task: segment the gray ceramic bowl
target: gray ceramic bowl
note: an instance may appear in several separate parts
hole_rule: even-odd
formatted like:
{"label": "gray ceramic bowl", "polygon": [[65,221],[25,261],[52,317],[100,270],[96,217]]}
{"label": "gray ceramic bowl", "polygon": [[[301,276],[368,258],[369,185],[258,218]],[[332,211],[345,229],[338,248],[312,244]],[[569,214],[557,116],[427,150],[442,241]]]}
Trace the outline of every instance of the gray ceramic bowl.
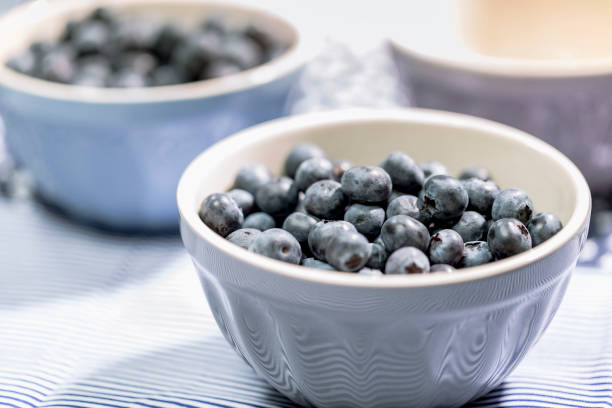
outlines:
{"label": "gray ceramic bowl", "polygon": [[[579,42],[597,35],[603,28],[592,26],[589,33],[572,35],[572,31],[591,5],[580,2],[566,2],[558,8],[583,5],[581,14],[571,26],[556,21],[550,9],[554,2],[489,2],[481,0],[413,2],[401,25],[392,37],[394,55],[404,82],[415,106],[453,111],[488,118],[517,127],[539,137],[558,148],[577,164],[586,177],[594,193],[612,193],[612,70],[612,55],[608,54],[610,29],[607,23],[608,36],[602,37],[599,55],[593,47],[581,52]],[[597,3],[606,9],[598,12],[595,4],[589,14],[594,18],[600,12],[612,19],[612,9],[602,3]],[[564,30],[566,35],[551,39],[549,33]],[[563,52],[586,55],[567,59]],[[536,34],[523,32],[530,28],[536,29]],[[515,29],[503,31],[506,26]],[[593,45],[601,40],[596,38]]]}
{"label": "gray ceramic bowl", "polygon": [[[58,1],[44,9],[45,1],[21,6],[0,18],[0,34],[12,41],[4,41],[0,49],[0,112],[5,122],[9,149],[32,174],[41,194],[76,217],[114,228],[127,229],[176,229],[178,224],[174,195],[180,174],[197,153],[235,131],[283,114],[286,97],[300,70],[312,51],[312,44],[304,35],[304,31],[293,23],[264,11],[227,3],[193,0],[100,0],[92,2]],[[200,23],[207,15],[221,16],[234,25],[252,24],[291,46],[286,53],[266,64],[234,75],[187,84],[139,89],[108,89],[80,87],[49,82],[22,75],[5,67],[5,61],[29,45],[33,40],[55,38],[69,19],[82,17],[99,5],[111,6],[127,14],[180,21],[185,25]]]}
{"label": "gray ceramic bowl", "polygon": [[[562,299],[580,251],[586,239],[590,205],[590,191],[581,173],[565,156],[545,143],[515,129],[477,118],[442,112],[417,110],[375,111],[365,110],[306,115],[275,121],[246,130],[217,144],[196,158],[185,172],[179,184],[178,195],[182,237],[198,271],[206,296],[220,329],[237,353],[277,390],[299,404],[325,407],[458,406],[492,390],[512,371],[548,326]],[[551,239],[526,253],[484,266],[461,270],[453,274],[441,274],[373,277],[324,271],[287,264],[248,252],[223,239],[203,224],[197,214],[200,203],[208,194],[228,190],[238,169],[246,162],[261,162],[279,172],[285,156],[298,141],[318,142],[333,158],[347,158],[355,163],[378,164],[390,151],[405,150],[418,161],[441,160],[455,173],[469,163],[488,167],[501,187],[521,186],[533,197],[536,208],[558,214],[566,226]]]}

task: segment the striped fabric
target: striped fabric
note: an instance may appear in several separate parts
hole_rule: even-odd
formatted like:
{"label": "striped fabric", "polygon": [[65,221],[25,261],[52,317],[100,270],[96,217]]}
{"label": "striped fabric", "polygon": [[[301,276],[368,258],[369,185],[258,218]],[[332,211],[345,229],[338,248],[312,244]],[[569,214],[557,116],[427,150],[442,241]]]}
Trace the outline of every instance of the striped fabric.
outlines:
{"label": "striped fabric", "polygon": [[[108,235],[73,224],[26,200],[1,200],[0,205],[0,261],[0,406],[21,407],[288,407],[293,405],[265,384],[231,350],[216,327],[189,259],[176,237],[129,237]],[[563,407],[612,407],[612,271],[583,267],[576,272],[560,310],[546,334],[519,367],[501,387],[474,403],[474,407],[514,406]]]}
{"label": "striped fabric", "polygon": [[[292,403],[274,391],[235,355],[216,327],[191,264],[177,237],[130,237],[107,234],[74,224],[26,198],[0,199],[0,407],[292,407]],[[561,308],[546,334],[504,384],[472,405],[476,407],[612,407],[612,236],[608,241],[588,242],[584,266],[576,272]],[[356,59],[332,49],[333,54],[346,56],[340,61],[328,57],[327,65],[320,59],[316,68],[308,70],[293,99],[294,111],[317,110],[350,104],[382,106],[401,103],[392,74],[381,80],[380,69],[391,69],[387,59],[368,58],[381,63],[375,70],[371,65],[355,65]],[[342,76],[343,86],[327,94],[307,92],[311,81],[336,86],[333,77],[317,78],[331,63],[334,74]],[[368,98],[358,84],[375,80],[378,95]]]}

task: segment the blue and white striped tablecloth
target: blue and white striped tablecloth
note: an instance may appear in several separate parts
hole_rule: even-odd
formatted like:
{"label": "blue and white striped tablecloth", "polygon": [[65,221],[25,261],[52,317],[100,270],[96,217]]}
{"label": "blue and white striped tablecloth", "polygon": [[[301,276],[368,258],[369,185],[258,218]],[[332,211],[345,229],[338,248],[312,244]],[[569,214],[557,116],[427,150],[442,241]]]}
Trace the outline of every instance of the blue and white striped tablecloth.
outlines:
{"label": "blue and white striped tablecloth", "polygon": [[[145,237],[112,235],[72,223],[27,198],[0,199],[0,407],[291,407],[292,403],[274,391],[235,355],[216,327],[189,259],[176,236]],[[504,384],[472,405],[476,407],[508,406],[561,407],[612,407],[612,238],[587,244],[584,264],[576,272],[557,316],[541,340]],[[359,62],[348,54],[343,62],[319,59],[315,70],[307,71],[293,101],[293,111],[323,109],[335,106],[402,103],[392,80],[380,79],[380,71],[387,63],[355,67]],[[327,81],[333,92],[307,91],[313,80],[325,85],[325,80],[311,76],[332,64],[333,72],[343,78],[341,84],[331,77]],[[378,76],[376,90],[381,94],[374,98],[357,86],[370,72]]]}

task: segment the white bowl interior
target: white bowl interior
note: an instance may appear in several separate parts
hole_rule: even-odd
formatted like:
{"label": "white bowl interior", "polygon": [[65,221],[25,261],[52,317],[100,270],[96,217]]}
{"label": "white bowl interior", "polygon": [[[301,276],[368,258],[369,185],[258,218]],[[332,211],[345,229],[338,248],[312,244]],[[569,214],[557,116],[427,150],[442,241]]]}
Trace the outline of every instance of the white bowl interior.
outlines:
{"label": "white bowl interior", "polygon": [[276,174],[282,174],[283,160],[294,145],[302,141],[311,141],[320,145],[332,159],[347,159],[356,164],[378,165],[390,152],[397,150],[404,151],[418,162],[429,161],[439,161],[446,165],[454,176],[469,165],[482,166],[490,170],[495,181],[503,188],[522,188],[530,195],[537,210],[555,213],[566,223],[574,211],[577,191],[561,163],[526,144],[510,139],[494,137],[486,130],[463,127],[457,128],[451,123],[431,123],[370,120],[351,123],[334,123],[297,129],[269,135],[264,144],[255,139],[232,151],[230,157],[218,156],[209,160],[203,170],[197,202],[213,192],[226,191],[232,186],[234,176],[244,163],[259,162],[267,165]]}
{"label": "white bowl interior", "polygon": [[[203,225],[196,214],[202,201],[209,194],[230,189],[236,173],[243,164],[259,162],[265,164],[277,174],[281,173],[284,159],[293,146],[302,141],[311,141],[321,146],[330,158],[347,159],[356,164],[379,164],[391,151],[400,150],[405,152],[418,161],[442,161],[454,175],[469,165],[483,166],[490,170],[495,181],[503,188],[521,187],[531,196],[537,211],[552,212],[560,217],[566,228],[555,237],[531,251],[531,261],[552,251],[577,234],[586,221],[590,208],[590,193],[587,185],[577,168],[557,150],[537,139],[512,128],[476,118],[442,112],[419,110],[379,111],[362,111],[358,110],[296,117],[257,126],[217,144],[194,160],[183,175],[178,191],[178,202],[181,216],[191,227],[216,245],[224,245],[223,240]],[[507,269],[512,267],[509,259],[529,258],[523,254],[497,263]]]}
{"label": "white bowl interior", "polygon": [[414,2],[411,10],[403,18],[403,22],[394,26],[392,37],[395,44],[408,51],[426,59],[463,68],[500,74],[531,75],[572,75],[612,71],[612,43],[608,40],[612,35],[612,3],[605,0],[582,2],[571,0],[519,0],[515,1],[497,0],[433,0],[425,2]]}
{"label": "white bowl interior", "polygon": [[[0,84],[28,92],[58,98],[83,98],[87,100],[95,93],[96,100],[104,102],[122,102],[204,96],[236,90],[242,87],[266,81],[279,75],[279,71],[294,70],[305,58],[302,54],[313,51],[305,48],[302,32],[294,23],[262,10],[229,3],[195,0],[98,0],[83,2],[76,2],[68,0],[59,0],[52,2],[37,2],[20,6],[0,19],[0,36],[12,39],[4,43],[0,50]],[[116,89],[98,88],[90,89],[44,81],[18,73],[4,66],[7,60],[17,55],[35,41],[58,39],[68,21],[83,18],[98,6],[109,7],[126,16],[161,21],[175,21],[186,27],[198,25],[208,16],[222,17],[230,26],[241,27],[252,25],[289,46],[288,51],[268,63],[234,75],[186,84],[138,89]],[[313,45],[307,42],[309,49]]]}

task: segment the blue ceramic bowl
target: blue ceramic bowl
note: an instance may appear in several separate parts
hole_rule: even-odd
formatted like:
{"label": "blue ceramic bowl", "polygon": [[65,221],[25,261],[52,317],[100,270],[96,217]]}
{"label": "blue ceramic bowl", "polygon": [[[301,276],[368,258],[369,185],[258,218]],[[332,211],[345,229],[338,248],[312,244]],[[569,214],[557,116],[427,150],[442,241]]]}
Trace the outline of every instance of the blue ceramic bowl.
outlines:
{"label": "blue ceramic bowl", "polygon": [[[24,4],[0,19],[0,33],[11,38],[10,44],[5,42],[0,50],[0,110],[5,123],[8,147],[19,162],[30,171],[41,195],[76,217],[111,228],[150,230],[177,228],[178,218],[174,197],[180,174],[197,153],[235,131],[282,115],[287,94],[313,48],[304,40],[303,31],[297,25],[266,12],[241,6],[193,0],[166,1],[140,0],[108,1],[99,2],[56,2],[47,10]],[[197,24],[207,15],[222,16],[235,25],[252,24],[291,46],[286,53],[266,64],[231,76],[181,85],[139,89],[104,89],[70,86],[27,77],[5,67],[4,62],[37,39],[55,38],[69,19],[82,17],[101,4],[121,9],[123,13],[178,20],[185,24]]]}
{"label": "blue ceramic bowl", "polygon": [[[456,114],[418,110],[396,111],[354,111],[297,116],[260,125],[218,143],[194,160],[179,182],[178,195],[182,237],[196,267],[213,314],[226,339],[255,371],[283,394],[302,405],[322,407],[457,407],[492,390],[514,369],[548,326],[562,299],[586,236],[590,209],[590,191],[582,175],[566,157],[547,144],[518,130],[484,120]],[[530,251],[487,265],[460,270],[452,274],[368,276],[318,270],[280,262],[242,249],[214,233],[199,220],[197,209],[206,195],[228,189],[243,162],[262,162],[278,173],[289,150],[301,141],[312,141],[323,147],[331,158],[347,158],[355,163],[378,164],[390,151],[403,150],[419,161],[441,160],[455,174],[468,163],[488,167],[502,188],[519,186],[529,192],[537,209],[558,214],[565,226],[558,234]]]}

